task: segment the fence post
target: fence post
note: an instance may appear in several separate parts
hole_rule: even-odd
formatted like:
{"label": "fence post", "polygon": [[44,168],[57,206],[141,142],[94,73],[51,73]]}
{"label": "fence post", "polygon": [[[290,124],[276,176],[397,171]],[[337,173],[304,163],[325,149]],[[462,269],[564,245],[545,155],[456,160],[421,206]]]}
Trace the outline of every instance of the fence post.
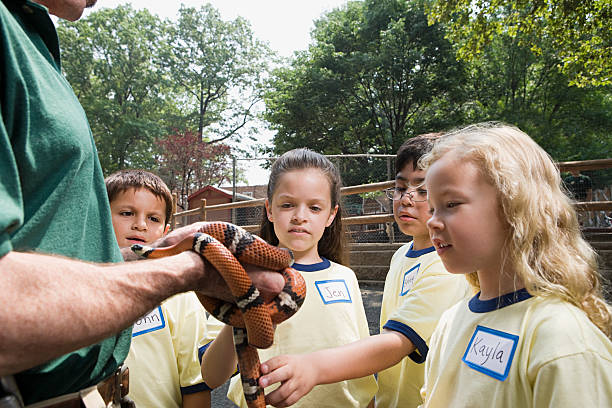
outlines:
{"label": "fence post", "polygon": [[[233,166],[233,183],[232,202],[236,202],[237,190],[236,182],[237,176],[236,171],[237,173],[237,159],[235,156],[232,158]],[[231,215],[232,223],[236,225],[237,225],[237,219],[236,212],[237,214],[237,209],[231,209]]]}
{"label": "fence post", "polygon": [[178,201],[177,193],[173,193],[172,196],[172,216],[171,229],[175,229],[177,222],[175,214],[177,213],[177,199]]}
{"label": "fence post", "polygon": [[206,221],[206,206],[207,200],[205,199],[201,199],[200,216],[200,221]]}

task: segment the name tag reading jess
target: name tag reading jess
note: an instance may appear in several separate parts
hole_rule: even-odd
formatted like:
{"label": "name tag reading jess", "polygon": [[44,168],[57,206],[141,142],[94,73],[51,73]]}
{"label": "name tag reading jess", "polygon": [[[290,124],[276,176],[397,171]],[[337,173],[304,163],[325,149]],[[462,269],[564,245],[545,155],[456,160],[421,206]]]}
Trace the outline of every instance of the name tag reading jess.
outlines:
{"label": "name tag reading jess", "polygon": [[469,367],[499,380],[503,381],[507,378],[518,342],[519,337],[511,334],[478,325],[469,343],[466,351],[462,359]]}
{"label": "name tag reading jess", "polygon": [[162,311],[161,306],[157,307],[136,321],[133,327],[132,337],[136,337],[136,336],[154,331],[159,330],[165,327],[165,320]]}
{"label": "name tag reading jess", "polygon": [[315,281],[315,285],[324,303],[328,304],[341,302],[352,303],[351,297],[346,283],[343,279],[334,280]]}
{"label": "name tag reading jess", "polygon": [[404,272],[401,291],[400,296],[406,295],[412,288],[420,267],[420,263],[407,270],[409,271]]}

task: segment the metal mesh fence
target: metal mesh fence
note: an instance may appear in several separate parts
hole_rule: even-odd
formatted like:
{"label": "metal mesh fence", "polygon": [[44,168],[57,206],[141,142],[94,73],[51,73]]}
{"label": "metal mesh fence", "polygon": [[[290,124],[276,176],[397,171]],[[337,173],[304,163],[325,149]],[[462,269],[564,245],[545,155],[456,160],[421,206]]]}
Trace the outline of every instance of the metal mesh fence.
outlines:
{"label": "metal mesh fence", "polygon": [[[567,172],[562,173],[564,183],[569,195],[575,200],[581,202],[589,202],[612,201],[612,168],[604,169]],[[588,228],[607,228],[612,227],[612,211],[579,211],[579,220],[582,226]]]}
{"label": "metal mesh fence", "polygon": [[[265,198],[270,165],[274,159],[262,158],[258,159],[236,159],[236,168],[235,185],[226,186],[214,191],[222,200],[214,200],[214,194],[208,197],[208,206],[223,202],[228,203],[233,201],[246,202]],[[344,186],[353,186],[393,180],[395,173],[395,156],[385,155],[339,155],[328,156],[340,171]],[[578,175],[563,171],[561,175],[569,193],[577,201],[612,201],[612,168],[582,171]],[[396,224],[391,222],[380,222],[349,225],[346,226],[349,241],[357,243],[395,243],[408,242],[410,238],[400,232]],[[392,203],[384,195],[382,191],[375,191],[366,193],[343,195],[341,206],[345,217],[392,214]],[[263,205],[242,208],[206,209],[206,220],[230,222],[242,226],[249,226],[252,231],[257,231],[263,216]],[[579,211],[579,221],[584,228],[605,228],[612,227],[612,211]],[[202,219],[201,212],[189,215],[177,217],[177,225],[185,225]]]}

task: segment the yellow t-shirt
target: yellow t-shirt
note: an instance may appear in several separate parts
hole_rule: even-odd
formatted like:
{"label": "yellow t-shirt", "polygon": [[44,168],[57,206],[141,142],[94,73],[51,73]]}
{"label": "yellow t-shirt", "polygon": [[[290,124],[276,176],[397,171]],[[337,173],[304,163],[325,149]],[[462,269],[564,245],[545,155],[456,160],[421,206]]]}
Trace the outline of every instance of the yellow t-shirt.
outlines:
{"label": "yellow t-shirt", "polygon": [[[302,274],[307,286],[307,295],[303,305],[295,315],[276,327],[274,343],[270,348],[258,351],[262,362],[280,354],[299,354],[346,344],[369,336],[369,331],[358,283],[354,273],[351,269],[324,259],[321,263],[310,265],[294,264],[294,268]],[[376,381],[373,376],[326,385],[318,385],[292,407],[336,408],[341,407],[365,407],[372,399],[377,389]],[[232,378],[228,392],[228,398],[241,407],[247,407],[240,380],[238,375]],[[276,386],[265,388],[266,393],[271,392]]]}
{"label": "yellow t-shirt", "polygon": [[412,250],[412,242],[399,248],[392,258],[385,282],[380,318],[381,333],[383,328],[400,332],[410,339],[416,348],[415,352],[406,357],[396,365],[378,373],[378,381],[379,389],[376,395],[376,406],[385,408],[402,407],[416,407],[422,403],[420,392],[424,376],[424,361],[427,354],[429,340],[442,313],[472,293],[464,276],[451,274],[446,271],[433,246],[422,250]]}
{"label": "yellow t-shirt", "polygon": [[206,316],[205,311],[193,291],[171,297],[136,322],[134,326],[132,343],[126,363],[130,371],[129,397],[133,399],[138,407],[151,407],[178,408],[182,406],[182,395],[211,390],[202,380],[198,350],[198,346],[206,335]]}
{"label": "yellow t-shirt", "polygon": [[429,355],[427,359],[425,383],[422,392],[426,407],[522,407],[612,407],[612,343],[588,318],[582,310],[555,297],[531,297],[524,289],[495,299],[480,302],[477,295],[468,301],[462,301],[444,314],[432,337]]}

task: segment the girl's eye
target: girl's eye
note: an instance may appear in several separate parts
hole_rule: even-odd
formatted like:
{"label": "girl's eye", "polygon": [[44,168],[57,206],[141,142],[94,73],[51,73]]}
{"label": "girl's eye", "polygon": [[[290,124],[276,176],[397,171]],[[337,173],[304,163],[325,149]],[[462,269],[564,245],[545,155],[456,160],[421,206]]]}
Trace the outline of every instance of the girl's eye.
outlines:
{"label": "girl's eye", "polygon": [[158,223],[160,222],[160,218],[159,218],[155,216],[151,216],[150,219],[152,221]]}
{"label": "girl's eye", "polygon": [[459,203],[453,202],[449,202],[448,204],[447,202],[447,207],[449,208],[453,208],[459,205]]}
{"label": "girl's eye", "polygon": [[291,206],[291,204],[289,203],[284,203],[279,206],[282,208],[290,208]]}
{"label": "girl's eye", "polygon": [[312,206],[310,207],[312,211],[317,212],[321,211],[321,208],[317,206]]}
{"label": "girl's eye", "polygon": [[129,211],[121,211],[119,214],[123,216],[132,216],[133,214],[133,212]]}

